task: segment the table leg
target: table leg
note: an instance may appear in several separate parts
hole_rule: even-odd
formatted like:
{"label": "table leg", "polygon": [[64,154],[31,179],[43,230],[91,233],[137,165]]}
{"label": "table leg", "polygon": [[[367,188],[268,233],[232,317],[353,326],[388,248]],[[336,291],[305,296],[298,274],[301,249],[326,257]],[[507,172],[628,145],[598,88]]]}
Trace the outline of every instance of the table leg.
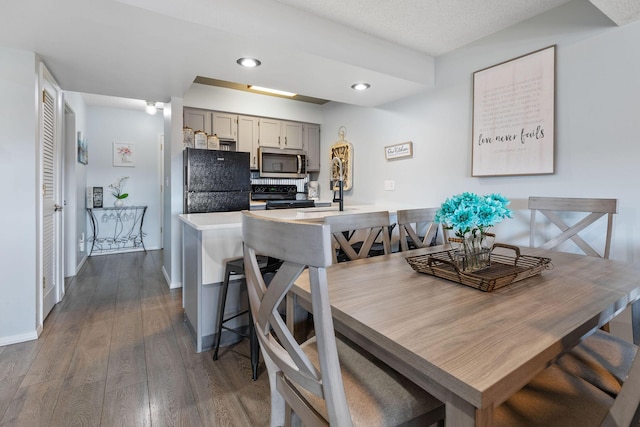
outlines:
{"label": "table leg", "polygon": [[493,419],[493,407],[487,408],[479,409],[452,393],[448,393],[444,403],[445,403],[445,426],[473,426],[477,427],[484,426],[491,426]]}
{"label": "table leg", "polygon": [[308,311],[303,308],[298,304],[298,300],[296,295],[292,293],[289,293],[286,298],[286,314],[287,318],[286,320],[288,329],[292,332],[296,341],[300,343],[306,340],[308,333],[308,325],[307,321],[308,317]]}

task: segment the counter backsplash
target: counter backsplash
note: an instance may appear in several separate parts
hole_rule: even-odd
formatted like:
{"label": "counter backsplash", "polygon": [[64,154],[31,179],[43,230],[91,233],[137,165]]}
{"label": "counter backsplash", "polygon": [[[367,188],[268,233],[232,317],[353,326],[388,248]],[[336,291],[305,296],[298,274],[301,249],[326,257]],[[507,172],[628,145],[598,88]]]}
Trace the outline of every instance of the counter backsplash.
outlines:
{"label": "counter backsplash", "polygon": [[251,184],[278,185],[296,185],[298,193],[306,193],[306,186],[309,182],[309,178],[308,174],[305,178],[297,179],[275,178],[260,178],[258,172],[251,172]]}

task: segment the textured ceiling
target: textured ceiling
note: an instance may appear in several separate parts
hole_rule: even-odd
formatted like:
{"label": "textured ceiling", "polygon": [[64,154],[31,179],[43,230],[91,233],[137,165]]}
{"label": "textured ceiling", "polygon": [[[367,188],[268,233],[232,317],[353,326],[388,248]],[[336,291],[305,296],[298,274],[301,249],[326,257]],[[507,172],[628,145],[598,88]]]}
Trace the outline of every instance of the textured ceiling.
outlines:
{"label": "textured ceiling", "polygon": [[569,0],[393,0],[276,0],[282,3],[344,25],[430,55],[437,56],[462,46],[565,3]]}
{"label": "textured ceiling", "polygon": [[[0,46],[31,51],[40,56],[64,90],[126,98],[166,102],[172,97],[182,97],[198,76],[246,85],[251,84],[285,90],[320,99],[365,106],[377,106],[427,90],[435,84],[434,65],[436,57],[539,14],[567,13],[564,0],[137,0],[21,0],[4,2],[0,16]],[[603,16],[611,13],[611,21],[624,23],[638,19],[638,0],[593,0],[599,10],[586,0],[572,0],[568,6],[601,17],[601,25],[614,25]],[[242,56],[254,56],[262,60],[262,67],[249,70],[240,68],[235,61]],[[357,81],[368,81],[372,87],[364,92],[356,92],[349,87]]]}

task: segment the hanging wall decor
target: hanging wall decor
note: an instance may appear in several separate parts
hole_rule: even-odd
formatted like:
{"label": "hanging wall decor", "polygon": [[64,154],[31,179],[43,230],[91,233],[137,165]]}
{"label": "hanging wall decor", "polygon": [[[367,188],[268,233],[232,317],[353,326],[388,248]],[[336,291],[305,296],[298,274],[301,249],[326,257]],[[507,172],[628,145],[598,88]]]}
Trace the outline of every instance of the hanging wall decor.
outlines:
{"label": "hanging wall decor", "polygon": [[385,160],[392,160],[404,158],[411,158],[413,155],[413,146],[411,141],[399,144],[387,146],[385,148]]}
{"label": "hanging wall decor", "polygon": [[87,143],[86,138],[83,138],[82,132],[78,130],[77,135],[77,161],[82,164],[87,165],[88,163],[88,154]]}
{"label": "hanging wall decor", "polygon": [[135,167],[135,157],[134,144],[130,143],[121,143],[113,142],[113,166],[126,167]]}
{"label": "hanging wall decor", "polygon": [[554,174],[555,106],[555,45],[476,72],[473,76],[473,124],[472,147],[472,175],[477,177],[488,176]]}
{"label": "hanging wall decor", "polygon": [[[353,154],[352,145],[344,139],[346,128],[342,126],[338,130],[339,140],[330,147],[331,180],[332,183],[336,183],[339,179],[339,167],[338,162],[334,162],[334,158],[339,158],[342,164],[343,176],[343,190],[350,190],[352,186],[352,176]],[[333,184],[335,188],[334,188],[337,192],[337,184]]]}

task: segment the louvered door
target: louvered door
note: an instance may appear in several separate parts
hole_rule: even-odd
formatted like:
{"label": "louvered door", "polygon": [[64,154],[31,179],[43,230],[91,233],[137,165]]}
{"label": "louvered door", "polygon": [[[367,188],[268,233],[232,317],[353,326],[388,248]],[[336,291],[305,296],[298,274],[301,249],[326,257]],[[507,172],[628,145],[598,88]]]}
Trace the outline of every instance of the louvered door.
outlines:
{"label": "louvered door", "polygon": [[57,92],[55,87],[45,80],[43,84],[44,89],[42,93],[41,139],[40,150],[41,148],[42,186],[41,192],[42,198],[42,289],[42,321],[58,301],[58,259],[57,246],[59,221],[55,213],[61,209],[56,203],[58,196],[57,184],[56,180],[58,160],[57,152],[58,134],[56,115],[56,104]]}

